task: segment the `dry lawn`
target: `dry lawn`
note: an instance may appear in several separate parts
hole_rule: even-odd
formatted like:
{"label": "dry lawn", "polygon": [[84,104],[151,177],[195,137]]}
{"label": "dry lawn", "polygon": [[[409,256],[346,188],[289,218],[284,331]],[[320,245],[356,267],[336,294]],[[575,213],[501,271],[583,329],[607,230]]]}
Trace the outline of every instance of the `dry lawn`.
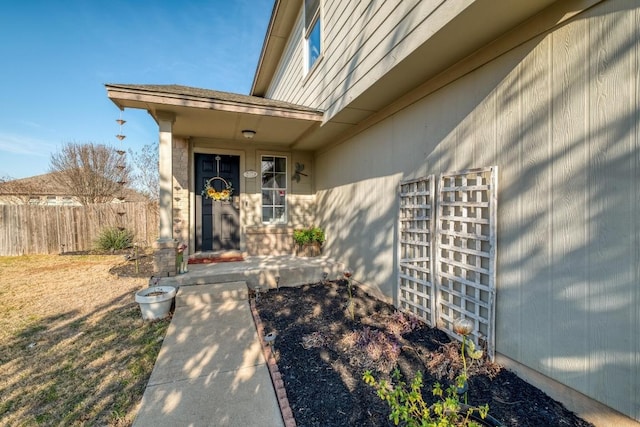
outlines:
{"label": "dry lawn", "polygon": [[108,272],[110,268],[123,262],[121,256],[86,255],[82,256],[38,256],[0,257],[0,425],[15,426],[48,425],[131,425],[168,325],[169,321],[143,322],[138,306],[134,301],[134,292],[148,285],[148,278],[118,278]]}

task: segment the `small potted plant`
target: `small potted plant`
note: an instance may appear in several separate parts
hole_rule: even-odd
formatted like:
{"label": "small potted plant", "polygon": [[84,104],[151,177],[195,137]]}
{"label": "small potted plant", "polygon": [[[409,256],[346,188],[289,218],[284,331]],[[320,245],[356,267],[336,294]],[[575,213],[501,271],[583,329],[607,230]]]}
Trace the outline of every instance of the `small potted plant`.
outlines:
{"label": "small potted plant", "polygon": [[177,247],[176,262],[176,270],[178,274],[183,274],[188,272],[187,266],[188,262],[188,259],[185,259],[184,254],[185,250],[187,249],[187,244],[182,243]]}
{"label": "small potted plant", "polygon": [[311,257],[320,255],[322,246],[325,241],[325,234],[323,228],[312,226],[307,228],[294,230],[293,234],[293,238],[296,245],[296,256],[304,256]]}

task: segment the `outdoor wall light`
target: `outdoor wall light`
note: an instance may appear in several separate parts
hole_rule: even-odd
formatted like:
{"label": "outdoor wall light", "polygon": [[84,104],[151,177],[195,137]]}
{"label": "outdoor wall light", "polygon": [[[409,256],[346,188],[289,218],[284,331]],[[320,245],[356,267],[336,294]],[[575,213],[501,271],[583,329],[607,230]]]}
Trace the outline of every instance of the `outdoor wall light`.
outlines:
{"label": "outdoor wall light", "polygon": [[242,130],[242,135],[247,139],[251,139],[255,136],[256,132],[252,130]]}

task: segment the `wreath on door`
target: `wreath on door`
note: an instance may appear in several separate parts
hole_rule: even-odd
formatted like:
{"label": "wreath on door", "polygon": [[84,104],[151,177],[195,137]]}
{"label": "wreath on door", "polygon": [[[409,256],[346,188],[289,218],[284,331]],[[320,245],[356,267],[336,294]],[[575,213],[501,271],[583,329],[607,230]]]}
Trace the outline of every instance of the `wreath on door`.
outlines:
{"label": "wreath on door", "polygon": [[[206,181],[204,189],[202,195],[206,197],[215,201],[229,201],[233,193],[232,185],[222,178],[220,177],[214,177]],[[224,187],[222,190],[218,191],[213,187],[212,183],[217,180],[222,182]]]}
{"label": "wreath on door", "polygon": [[[202,192],[202,195],[207,198],[211,199],[215,201],[229,201],[233,193],[233,188],[230,182],[228,182],[223,178],[219,176],[219,163],[221,159],[220,156],[216,156],[217,176],[213,177],[209,179],[205,182],[205,186]],[[219,191],[214,188],[213,183],[216,181],[221,181],[224,187]]]}

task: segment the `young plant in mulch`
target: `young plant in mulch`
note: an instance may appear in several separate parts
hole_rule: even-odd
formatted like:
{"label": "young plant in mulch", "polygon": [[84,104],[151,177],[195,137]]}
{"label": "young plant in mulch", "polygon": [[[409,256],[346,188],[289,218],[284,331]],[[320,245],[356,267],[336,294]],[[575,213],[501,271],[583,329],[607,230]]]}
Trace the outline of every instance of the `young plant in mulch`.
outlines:
{"label": "young plant in mulch", "polygon": [[395,385],[384,380],[377,381],[373,376],[370,371],[366,371],[363,376],[365,383],[375,388],[378,396],[390,406],[391,412],[389,418],[396,426],[401,422],[408,427],[441,427],[454,426],[477,427],[481,426],[474,418],[479,417],[483,420],[487,417],[489,408],[486,404],[479,407],[463,407],[459,399],[456,385],[451,385],[444,392],[439,382],[432,387],[432,394],[440,399],[429,407],[422,398],[422,389],[423,385],[421,371],[417,372],[409,387],[401,379],[400,371],[395,369],[392,376]]}
{"label": "young plant in mulch", "polygon": [[351,320],[355,322],[354,304],[352,292],[352,285],[351,280],[352,274],[353,274],[351,270],[348,269],[343,272],[343,275],[346,281],[347,281],[347,285],[349,297],[349,301],[348,305],[350,310]]}
{"label": "young plant in mulch", "polygon": [[[499,422],[487,415],[489,410],[488,404],[473,407],[467,405],[468,374],[466,358],[469,357],[474,360],[480,359],[483,353],[481,349],[476,349],[474,343],[467,338],[473,327],[473,323],[466,319],[458,319],[454,325],[454,331],[463,337],[460,353],[460,358],[462,362],[462,370],[456,378],[454,383],[444,391],[440,383],[435,383],[430,392],[440,399],[430,407],[424,400],[422,394],[422,372],[417,372],[409,387],[401,378],[400,371],[396,368],[392,374],[392,378],[395,384],[382,379],[377,381],[370,370],[365,371],[362,379],[376,390],[378,396],[389,405],[391,412],[389,418],[396,426],[401,422],[408,427],[418,426],[427,427],[454,426],[477,427],[484,425],[500,426]],[[460,395],[464,395],[464,405],[460,399]]]}
{"label": "young plant in mulch", "polygon": [[[338,337],[334,337],[328,332],[316,331],[302,337],[302,345],[305,349],[316,348],[331,348],[335,351],[345,354],[350,365],[358,369],[369,369],[389,374],[396,365],[402,349],[401,335],[412,331],[422,323],[416,317],[407,315],[398,311],[390,315],[385,315],[385,319],[376,319],[372,323],[383,323],[383,329],[367,326],[347,332]],[[370,319],[363,319],[364,323]]]}

